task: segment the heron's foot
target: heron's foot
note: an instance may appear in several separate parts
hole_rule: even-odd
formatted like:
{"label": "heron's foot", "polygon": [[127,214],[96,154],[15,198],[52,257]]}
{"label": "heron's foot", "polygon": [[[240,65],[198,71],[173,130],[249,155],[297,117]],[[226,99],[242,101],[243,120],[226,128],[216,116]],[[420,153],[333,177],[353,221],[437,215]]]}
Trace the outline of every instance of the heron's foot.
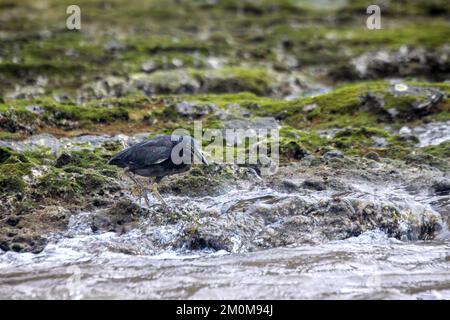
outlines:
{"label": "heron's foot", "polygon": [[150,209],[150,202],[148,196],[148,190],[144,188],[143,190],[144,194],[143,192],[143,197],[148,208],[149,207]]}
{"label": "heron's foot", "polygon": [[140,182],[138,178],[133,175],[132,173],[125,169],[124,173],[135,183],[135,187],[132,189],[131,194],[134,196],[138,196],[139,205],[141,205],[142,198],[143,198],[147,206],[150,207],[150,202],[148,197],[148,193],[149,193],[148,189],[143,186],[142,182]]}
{"label": "heron's foot", "polygon": [[131,190],[131,195],[136,197],[140,197],[142,196],[142,192],[141,188],[137,185],[135,185]]}
{"label": "heron's foot", "polygon": [[159,192],[157,188],[157,183],[153,183],[151,187],[151,190],[152,192],[155,196],[161,203],[165,211],[169,211],[169,207],[168,205]]}
{"label": "heron's foot", "polygon": [[131,193],[131,195],[137,198],[140,206],[142,203],[142,199],[144,198],[145,201],[148,202],[148,191],[141,187],[137,185],[136,185],[132,188]]}
{"label": "heron's foot", "polygon": [[138,187],[140,186],[135,185],[132,189],[130,193],[131,195],[132,196],[137,197],[139,204],[140,205],[141,205],[142,193],[141,188]]}

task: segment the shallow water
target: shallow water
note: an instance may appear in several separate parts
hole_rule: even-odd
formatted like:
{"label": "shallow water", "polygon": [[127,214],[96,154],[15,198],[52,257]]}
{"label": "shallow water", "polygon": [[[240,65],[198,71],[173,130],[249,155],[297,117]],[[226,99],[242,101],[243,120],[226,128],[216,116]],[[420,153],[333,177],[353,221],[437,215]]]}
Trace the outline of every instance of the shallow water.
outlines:
{"label": "shallow water", "polygon": [[170,251],[156,255],[139,255],[135,256],[113,253],[107,251],[93,254],[51,245],[38,255],[9,253],[0,255],[0,298],[15,299],[29,298],[36,299],[87,299],[110,298],[137,299],[286,299],[290,298],[351,299],[441,299],[450,298],[450,241],[407,243],[388,238],[381,231],[370,231],[358,237],[322,245],[272,249],[252,253],[236,254],[199,252],[185,255]]}
{"label": "shallow water", "polygon": [[[450,233],[444,228],[439,235],[439,241],[420,241],[408,242],[390,238],[381,231],[368,231],[357,237],[318,245],[300,245],[245,253],[237,234],[232,252],[165,250],[155,248],[154,243],[162,244],[171,242],[180,233],[180,224],[154,226],[141,220],[140,227],[121,235],[111,232],[99,234],[93,233],[89,226],[88,219],[94,212],[86,212],[72,217],[67,232],[54,236],[54,240],[40,254],[6,252],[0,255],[0,299],[98,299],[102,298],[123,299],[357,299],[450,299]],[[192,199],[184,197],[171,197],[170,202],[178,206],[202,206],[202,210],[212,206],[223,215],[232,207],[245,204],[255,206],[293,196],[300,196],[310,201],[315,201],[331,196],[325,191],[302,195],[288,195],[269,189],[233,190],[219,197],[208,197]],[[420,210],[433,210],[425,201],[420,201],[415,196],[406,194],[404,190],[374,189],[357,186],[359,192],[350,194],[354,197],[375,197]],[[128,254],[118,252],[133,252]]]}
{"label": "shallow water", "polygon": [[[182,232],[182,224],[153,225],[144,216],[139,223],[139,227],[122,234],[113,232],[93,233],[88,220],[96,212],[85,212],[71,217],[68,230],[62,233],[53,235],[51,243],[39,254],[9,252],[0,254],[0,299],[98,299],[102,298],[121,299],[346,299],[450,299],[450,234],[445,226],[435,241],[402,241],[388,237],[381,231],[368,231],[357,237],[318,245],[303,245],[248,252],[237,233],[231,251],[191,251],[164,249],[164,244],[170,245]],[[199,197],[195,198],[171,196],[167,199],[171,205],[181,208],[198,208],[202,211],[214,210],[221,216],[245,205],[248,211],[261,206],[272,205],[295,197],[314,202],[332,197],[332,191],[306,191],[290,194],[271,189],[248,186],[246,190],[231,190],[218,197]],[[378,200],[420,215],[425,210],[436,214],[430,202],[446,200],[448,196],[430,198],[420,194],[409,193],[400,186],[385,186],[381,189],[368,183],[353,185],[354,190],[340,197]]]}

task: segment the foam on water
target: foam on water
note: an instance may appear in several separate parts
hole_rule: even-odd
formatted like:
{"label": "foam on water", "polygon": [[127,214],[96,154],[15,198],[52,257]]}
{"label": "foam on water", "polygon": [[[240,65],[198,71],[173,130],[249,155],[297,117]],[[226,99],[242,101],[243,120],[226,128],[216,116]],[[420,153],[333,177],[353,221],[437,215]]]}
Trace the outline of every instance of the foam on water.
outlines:
{"label": "foam on water", "polygon": [[405,243],[388,237],[380,231],[370,231],[356,237],[321,245],[271,249],[259,252],[231,255],[226,253],[181,255],[170,251],[151,256],[132,256],[108,252],[92,255],[51,245],[43,253],[36,255],[28,254],[6,253],[1,256],[0,298],[122,298],[129,299],[152,298],[184,298],[191,299],[234,298],[247,299],[278,298],[368,298],[435,299],[450,298],[450,267],[447,260],[450,254],[450,242],[427,242]]}
{"label": "foam on water", "polygon": [[[232,235],[232,252],[207,250],[189,251],[170,247],[170,243],[182,233],[183,224],[153,225],[144,216],[138,223],[138,227],[122,234],[112,232],[96,233],[91,229],[90,220],[97,211],[81,213],[71,217],[67,231],[51,235],[49,245],[40,254],[0,252],[0,298],[188,298],[192,299],[213,298],[255,299],[262,298],[416,298],[432,299],[450,298],[450,266],[448,262],[450,254],[450,233],[444,222],[437,241],[422,241],[406,242],[391,238],[379,230],[368,231],[356,237],[315,245],[300,245],[254,252],[246,252],[239,234]],[[269,208],[275,203],[297,198],[309,204],[332,199],[337,191],[327,190],[318,191],[302,189],[295,192],[282,192],[266,186],[257,186],[245,182],[215,197],[193,197],[169,196],[165,199],[170,205],[188,212],[213,212],[220,216],[244,206],[250,210]],[[410,215],[423,216],[425,212],[437,217],[436,204],[449,200],[447,195],[429,195],[426,190],[412,191],[400,183],[387,183],[381,186],[356,180],[348,181],[350,189],[338,195],[344,202],[355,199],[373,201],[378,205],[390,205]],[[85,137],[58,141],[54,149],[86,145],[98,146],[111,137]],[[420,143],[433,144],[443,138],[435,134],[432,139],[424,133]],[[48,137],[38,137],[31,146],[49,142]],[[117,136],[118,142],[131,143],[127,137]],[[400,222],[407,231],[409,223],[405,220]],[[139,201],[130,195],[132,201]],[[15,145],[19,150],[23,145]]]}

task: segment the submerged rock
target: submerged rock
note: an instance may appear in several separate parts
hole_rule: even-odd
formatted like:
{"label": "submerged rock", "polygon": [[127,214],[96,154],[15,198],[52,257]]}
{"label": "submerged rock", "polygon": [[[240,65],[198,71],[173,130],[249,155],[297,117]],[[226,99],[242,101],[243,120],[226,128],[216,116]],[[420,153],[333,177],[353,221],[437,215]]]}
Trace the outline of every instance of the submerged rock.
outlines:
{"label": "submerged rock", "polygon": [[2,223],[0,221],[0,249],[7,251],[11,250],[17,252],[30,252],[37,253],[43,250],[48,242],[46,235],[52,232],[62,231],[67,227],[70,211],[60,206],[50,206],[43,209],[38,209],[28,213],[25,213],[19,216],[11,216]]}
{"label": "submerged rock", "polygon": [[431,188],[435,194],[440,195],[450,195],[450,179],[442,179],[444,180],[439,180],[433,183],[433,184],[431,187]]}
{"label": "submerged rock", "polygon": [[113,204],[110,208],[98,211],[96,214],[91,216],[90,227],[93,232],[104,232],[113,231],[121,233],[130,228],[133,223],[136,224],[139,218],[146,215],[146,211],[139,206],[135,203],[127,199],[123,200],[120,200]]}

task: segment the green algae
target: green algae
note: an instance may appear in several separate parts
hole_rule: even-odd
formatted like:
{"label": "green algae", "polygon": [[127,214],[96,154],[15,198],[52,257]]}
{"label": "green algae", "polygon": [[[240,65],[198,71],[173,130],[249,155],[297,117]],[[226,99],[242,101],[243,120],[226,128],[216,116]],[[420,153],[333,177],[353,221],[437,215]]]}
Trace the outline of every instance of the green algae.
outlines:
{"label": "green algae", "polygon": [[[391,84],[384,81],[370,81],[344,85],[324,94],[287,101],[258,96],[253,93],[186,95],[176,97],[169,95],[150,99],[144,96],[134,95],[117,99],[92,100],[83,105],[60,104],[49,98],[41,98],[33,100],[16,100],[7,104],[0,105],[0,114],[25,124],[42,123],[47,127],[59,127],[70,124],[67,129],[76,128],[90,128],[94,124],[103,124],[109,126],[122,123],[138,126],[147,125],[151,128],[158,124],[157,129],[151,130],[153,135],[160,133],[170,134],[175,128],[184,128],[193,133],[193,119],[186,118],[181,119],[179,114],[171,107],[175,102],[186,101],[200,105],[213,105],[220,110],[228,111],[230,105],[237,105],[248,113],[248,120],[262,116],[272,116],[279,120],[282,127],[280,133],[280,144],[282,156],[291,157],[301,154],[301,150],[311,153],[320,153],[332,147],[340,149],[351,154],[363,155],[373,150],[383,156],[401,158],[414,148],[415,141],[402,139],[388,132],[384,127],[399,128],[406,124],[414,126],[420,124],[422,120],[437,119],[448,119],[449,103],[447,97],[450,91],[447,83],[404,82],[411,88],[434,92],[429,90],[438,90],[444,94],[442,100],[432,109],[428,115],[414,114],[414,106],[425,101],[427,95],[395,93]],[[204,129],[213,128],[219,129],[224,127],[224,121],[217,118],[216,112],[201,116]],[[317,131],[332,128],[344,128],[331,140],[321,137]],[[386,148],[376,148],[372,146],[373,142],[372,137],[383,137],[390,146]],[[26,107],[31,104],[40,106],[43,111],[37,115]],[[390,117],[387,111],[394,107],[399,114],[394,118]],[[105,160],[88,158],[87,162],[99,163]],[[118,150],[118,145],[111,145],[109,150]],[[373,97],[370,104],[365,100],[367,96]],[[73,162],[75,167],[83,164],[79,162]],[[74,154],[72,161],[76,161],[78,155]],[[398,150],[397,157],[394,150]]]}
{"label": "green algae", "polygon": [[450,160],[450,141],[446,141],[436,145],[434,145],[422,148],[421,150],[423,153],[431,155],[435,157],[444,159]]}
{"label": "green algae", "polygon": [[[333,127],[347,127],[352,118],[358,125],[369,125],[378,122],[392,122],[392,120],[386,119],[386,114],[379,114],[381,111],[395,108],[400,114],[399,118],[393,121],[403,122],[408,121],[413,109],[413,103],[423,101],[424,97],[418,97],[414,95],[406,95],[397,96],[390,92],[390,86],[387,82],[381,81],[376,81],[372,82],[363,82],[355,84],[344,85],[330,92],[319,96],[302,98],[288,103],[261,103],[262,114],[269,114],[285,121],[289,124],[300,128],[304,126]],[[379,107],[364,109],[362,98],[368,94],[381,98],[383,102]],[[449,93],[447,85],[442,85],[441,88],[445,94]],[[447,109],[448,102],[446,98],[442,103],[445,112]],[[344,122],[340,125],[340,121]]]}
{"label": "green algae", "polygon": [[8,148],[0,147],[0,190],[2,194],[16,194],[24,191],[27,185],[24,179],[25,176],[30,174],[32,166],[29,159],[23,154],[12,150]]}
{"label": "green algae", "polygon": [[[57,158],[47,149],[36,149],[32,151],[19,152],[6,148],[0,148],[0,182],[1,198],[11,195],[15,197],[19,208],[19,203],[24,201],[28,203],[28,207],[32,208],[44,203],[51,203],[64,200],[68,203],[89,203],[89,199],[95,195],[118,190],[118,184],[116,180],[118,176],[118,168],[106,164],[112,153],[100,149],[73,151]],[[65,161],[60,159],[65,157]]]}
{"label": "green algae", "polygon": [[274,82],[273,76],[271,76],[269,72],[264,69],[256,68],[232,67],[226,67],[216,70],[207,71],[199,70],[192,70],[191,72],[197,80],[204,85],[204,90],[208,92],[215,93],[240,92],[250,92],[259,95],[268,95]]}
{"label": "green algae", "polygon": [[[65,8],[71,2],[51,0],[44,7],[25,0],[20,3],[5,5],[1,23],[4,34],[0,51],[0,72],[6,76],[0,79],[1,90],[11,91],[16,83],[27,83],[34,81],[40,76],[48,79],[47,89],[52,92],[59,90],[71,91],[101,75],[126,75],[139,71],[141,64],[150,60],[154,62],[156,70],[161,71],[178,68],[179,63],[184,68],[193,68],[200,73],[200,78],[206,73],[218,74],[217,79],[227,80],[230,74],[243,84],[236,88],[247,87],[247,91],[267,94],[267,76],[250,70],[238,70],[276,66],[280,49],[294,56],[303,70],[312,65],[347,64],[350,59],[375,48],[395,49],[401,46],[436,48],[444,46],[448,42],[449,34],[448,21],[442,18],[448,11],[448,3],[442,1],[390,4],[383,12],[383,30],[367,30],[361,21],[365,14],[365,2],[320,5],[305,1],[228,1],[211,4],[201,1],[192,3],[183,1],[174,6],[173,1],[126,1],[115,1],[105,5],[90,1],[78,1],[83,13],[83,28],[81,32],[62,29],[62,22],[66,19]],[[223,57],[226,61],[225,74],[209,67],[207,57]],[[214,92],[220,92],[218,84],[213,84]],[[425,20],[431,13],[434,17],[432,22]],[[229,82],[227,92],[235,88]],[[110,28],[112,32],[105,32],[105,26]]]}

